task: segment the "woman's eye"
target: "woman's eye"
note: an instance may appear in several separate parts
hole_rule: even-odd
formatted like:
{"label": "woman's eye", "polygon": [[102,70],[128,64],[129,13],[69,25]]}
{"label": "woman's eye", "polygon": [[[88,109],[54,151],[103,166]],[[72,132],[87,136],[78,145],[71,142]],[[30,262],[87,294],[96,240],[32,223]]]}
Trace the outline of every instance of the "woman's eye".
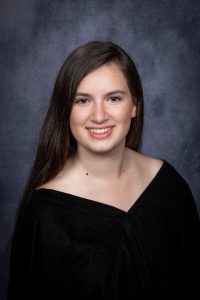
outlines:
{"label": "woman's eye", "polygon": [[110,100],[113,102],[117,102],[121,100],[121,98],[117,96],[112,96],[114,97],[110,97]]}
{"label": "woman's eye", "polygon": [[75,99],[74,103],[80,104],[84,104],[88,102],[88,99],[84,99],[83,98],[79,99]]}

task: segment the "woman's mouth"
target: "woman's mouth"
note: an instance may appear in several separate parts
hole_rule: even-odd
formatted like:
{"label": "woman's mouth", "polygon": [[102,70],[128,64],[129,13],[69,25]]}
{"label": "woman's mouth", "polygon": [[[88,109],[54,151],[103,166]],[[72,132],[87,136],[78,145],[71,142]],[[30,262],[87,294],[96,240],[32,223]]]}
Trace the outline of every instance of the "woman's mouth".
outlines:
{"label": "woman's mouth", "polygon": [[97,138],[104,138],[110,136],[112,132],[113,126],[112,127],[98,128],[87,128],[91,136]]}

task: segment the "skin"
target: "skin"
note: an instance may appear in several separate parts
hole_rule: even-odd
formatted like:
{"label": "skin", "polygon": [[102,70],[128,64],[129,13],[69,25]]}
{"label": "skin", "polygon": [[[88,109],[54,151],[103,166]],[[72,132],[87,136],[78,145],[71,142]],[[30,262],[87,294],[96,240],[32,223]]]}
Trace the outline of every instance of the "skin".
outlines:
{"label": "skin", "polygon": [[128,211],[134,204],[155,176],[162,165],[163,161],[133,151],[125,147],[125,139],[129,129],[131,121],[136,115],[136,108],[125,78],[122,72],[116,64],[110,63],[102,66],[85,76],[78,86],[71,113],[70,120],[70,128],[77,142],[77,151],[76,155],[67,161],[63,170],[53,179],[40,187],[53,189],[110,205],[125,211]]}
{"label": "skin", "polygon": [[[131,119],[136,116],[136,109],[125,78],[117,65],[113,64],[107,64],[88,74],[81,82],[78,88],[72,109],[70,120],[70,124],[71,130],[78,144],[78,155],[83,155],[86,151],[92,154],[96,153],[101,154],[107,154],[111,152],[120,151],[125,148],[125,138],[129,130]],[[92,131],[93,129],[106,128],[110,131],[100,134]]]}

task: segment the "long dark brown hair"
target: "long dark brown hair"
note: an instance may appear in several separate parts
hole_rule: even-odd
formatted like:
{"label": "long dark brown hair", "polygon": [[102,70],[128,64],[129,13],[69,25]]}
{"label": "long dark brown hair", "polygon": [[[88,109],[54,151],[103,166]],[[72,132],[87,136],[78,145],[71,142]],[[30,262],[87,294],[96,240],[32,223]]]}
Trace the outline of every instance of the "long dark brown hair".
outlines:
{"label": "long dark brown hair", "polygon": [[76,141],[71,133],[69,121],[73,102],[77,88],[83,78],[90,72],[96,69],[104,64],[112,62],[117,64],[123,73],[125,77],[133,99],[137,109],[136,117],[132,120],[129,131],[126,138],[126,146],[138,152],[141,150],[143,123],[143,93],[140,78],[134,63],[128,54],[120,47],[111,42],[93,41],[79,47],[71,53],[65,61],[58,74],[53,91],[49,107],[40,133],[37,150],[33,165],[30,171],[30,174],[24,189],[18,209],[18,215],[23,208],[27,200],[28,195],[34,190],[43,184],[55,177],[63,168],[66,162],[76,151]]}

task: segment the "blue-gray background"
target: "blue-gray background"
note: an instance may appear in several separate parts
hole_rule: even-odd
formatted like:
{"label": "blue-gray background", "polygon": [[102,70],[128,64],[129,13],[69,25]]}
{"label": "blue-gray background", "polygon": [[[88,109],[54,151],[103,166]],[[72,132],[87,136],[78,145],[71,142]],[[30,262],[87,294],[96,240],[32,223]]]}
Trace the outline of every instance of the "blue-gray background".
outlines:
{"label": "blue-gray background", "polygon": [[139,71],[143,83],[145,103],[145,127],[142,153],[167,160],[174,165],[190,185],[200,213],[200,162],[199,158],[200,142],[200,84],[199,80],[200,60],[200,2],[192,0],[165,1],[159,0],[151,1],[147,0],[99,1],[75,1],[1,0],[0,11],[1,45],[0,50],[1,58],[0,139],[0,246],[0,299],[5,299],[8,273],[8,255],[6,251],[6,246],[12,232],[17,204],[34,156],[38,134],[47,109],[55,78],[60,67],[67,55],[76,47],[90,40],[110,40],[122,46],[134,59]]}

